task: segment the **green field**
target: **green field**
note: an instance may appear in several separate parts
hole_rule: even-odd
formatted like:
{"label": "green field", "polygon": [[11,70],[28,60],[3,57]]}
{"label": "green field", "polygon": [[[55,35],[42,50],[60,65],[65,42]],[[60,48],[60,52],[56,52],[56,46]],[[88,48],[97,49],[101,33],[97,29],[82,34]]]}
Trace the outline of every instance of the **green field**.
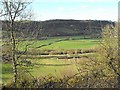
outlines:
{"label": "green field", "polygon": [[[82,37],[74,36],[70,37],[71,36],[67,37],[63,37],[59,38],[61,37],[56,37],[55,39],[55,37],[45,40],[38,40],[26,41],[22,41],[22,42],[18,44],[18,50],[23,51],[24,51],[25,46],[29,44],[31,44],[27,47],[30,48],[31,48],[43,50],[63,50],[78,49],[88,49],[96,47],[99,43],[100,39],[91,39],[87,38],[89,39],[85,39]],[[47,46],[39,47],[43,45],[45,45]],[[64,39],[68,38],[67,39],[67,40]],[[58,41],[59,40],[61,41]],[[57,41],[59,42],[56,42]]]}
{"label": "green field", "polygon": [[[67,75],[69,76],[75,73],[77,73],[76,63],[76,59],[75,58],[69,59],[59,59],[56,57],[62,57],[63,55],[56,55],[58,56],[53,55],[55,57],[50,57],[50,55],[43,55],[45,56],[40,55],[22,55],[22,59],[24,56],[28,57],[26,59],[32,62],[32,66],[27,66],[29,67],[23,66],[24,67],[19,67],[20,72],[27,72],[23,69],[26,68],[29,72],[30,74],[36,77],[40,77],[48,75],[52,75],[58,77],[64,77],[62,76]],[[37,50],[38,52],[42,50],[42,51],[47,50],[51,50],[62,51],[69,50],[86,49],[95,49],[99,44],[99,39],[83,39],[83,37],[75,36],[74,37],[70,37],[66,40],[67,37],[53,37],[46,40],[39,40],[23,41],[18,44],[17,47],[19,51],[24,51],[26,45],[31,44],[27,47],[29,48],[28,50],[32,48],[32,50]],[[3,63],[2,66],[2,79],[4,83],[6,83],[12,80],[13,75],[12,66],[10,63]],[[82,67],[82,64],[88,62],[86,61],[90,61],[86,58],[82,57],[77,59],[77,62],[79,62],[79,66]],[[93,55],[90,53],[86,53],[77,55],[78,56],[84,56]],[[47,45],[45,46],[44,46],[40,48],[41,45]],[[64,56],[71,56],[67,54],[67,55]],[[41,57],[46,57],[44,58],[39,58]],[[73,56],[75,55],[73,53],[73,55],[70,55]],[[53,44],[48,44],[51,43]],[[33,57],[35,58],[32,58]]]}
{"label": "green field", "polygon": [[[52,59],[43,59],[39,60],[41,59],[37,60],[38,59],[31,60],[33,65],[35,66],[31,66],[27,67],[26,66],[20,67],[23,69],[19,71],[21,71],[25,73],[27,72],[23,70],[26,69],[29,71],[30,75],[31,74],[35,77],[40,77],[50,75],[61,78],[65,75],[67,76],[74,75],[76,73],[77,73],[76,63],[75,60],[71,59],[73,60],[58,60],[54,58],[50,58]],[[3,64],[2,67],[3,72],[2,73],[2,79],[4,83],[8,82],[12,80],[13,76],[12,66],[9,64]],[[82,68],[82,63],[84,63],[88,60],[86,59],[82,59],[77,61],[81,63],[79,64]],[[72,67],[72,71],[71,69]]]}

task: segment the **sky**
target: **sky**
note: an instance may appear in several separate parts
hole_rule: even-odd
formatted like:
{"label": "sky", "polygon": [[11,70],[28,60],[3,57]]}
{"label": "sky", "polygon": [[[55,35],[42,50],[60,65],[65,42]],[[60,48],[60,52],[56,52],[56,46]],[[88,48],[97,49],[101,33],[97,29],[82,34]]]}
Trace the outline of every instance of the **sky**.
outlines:
{"label": "sky", "polygon": [[84,20],[106,20],[117,21],[118,19],[118,1],[120,0],[33,0],[32,4],[31,5],[32,10],[34,17],[33,15],[34,20],[42,21],[46,20],[57,19],[67,19]]}

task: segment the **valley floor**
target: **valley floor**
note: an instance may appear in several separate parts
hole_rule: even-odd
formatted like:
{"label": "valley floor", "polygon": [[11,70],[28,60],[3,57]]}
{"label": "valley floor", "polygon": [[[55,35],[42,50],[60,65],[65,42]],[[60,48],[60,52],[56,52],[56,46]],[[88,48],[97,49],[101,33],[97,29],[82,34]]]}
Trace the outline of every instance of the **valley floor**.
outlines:
{"label": "valley floor", "polygon": [[[95,50],[99,45],[99,43],[100,39],[89,39],[91,38],[85,39],[80,36],[74,36],[70,37],[70,36],[68,37],[58,37],[50,38],[46,40],[34,40],[28,41],[30,40],[25,41],[21,41],[17,46],[19,53],[16,55],[18,56],[20,55],[19,61],[25,59],[30,62],[30,64],[24,63],[22,63],[22,66],[18,66],[19,72],[19,73],[23,74],[21,73],[27,74],[27,76],[31,77],[33,76],[38,78],[39,77],[43,77],[49,75],[54,76],[59,78],[63,78],[65,76],[71,76],[78,72],[78,68],[84,67],[85,64],[90,61],[89,58],[90,57],[95,54]],[[11,82],[13,77],[13,73],[12,64],[9,62],[5,61],[2,65],[2,81],[3,83],[7,83]],[[20,54],[26,49],[26,45],[28,45],[29,43],[29,45],[27,48],[27,52],[23,54]]]}

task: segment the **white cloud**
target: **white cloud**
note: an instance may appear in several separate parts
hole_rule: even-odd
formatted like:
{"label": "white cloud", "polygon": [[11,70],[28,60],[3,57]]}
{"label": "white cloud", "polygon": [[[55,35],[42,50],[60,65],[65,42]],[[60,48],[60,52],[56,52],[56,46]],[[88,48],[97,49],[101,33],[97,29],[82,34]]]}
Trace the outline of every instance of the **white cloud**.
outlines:
{"label": "white cloud", "polygon": [[103,12],[107,10],[103,8],[102,8],[98,8],[97,11],[99,12]]}
{"label": "white cloud", "polygon": [[64,9],[64,7],[58,7],[59,12],[60,11],[63,11]]}
{"label": "white cloud", "polygon": [[83,8],[88,8],[90,6],[85,5],[83,5],[79,7]]}
{"label": "white cloud", "polygon": [[53,13],[49,13],[45,12],[47,13],[41,13],[43,14],[38,17],[37,16],[37,20],[42,20],[57,19],[70,19],[85,20],[90,20],[88,19],[95,20],[108,20],[117,21],[118,18],[116,17],[118,17],[116,13],[114,11],[112,12],[109,11],[105,13],[97,12],[99,11],[93,12],[95,11],[88,11],[90,12],[79,13],[81,12],[75,13],[65,13],[67,14],[61,13],[55,13],[57,14]]}

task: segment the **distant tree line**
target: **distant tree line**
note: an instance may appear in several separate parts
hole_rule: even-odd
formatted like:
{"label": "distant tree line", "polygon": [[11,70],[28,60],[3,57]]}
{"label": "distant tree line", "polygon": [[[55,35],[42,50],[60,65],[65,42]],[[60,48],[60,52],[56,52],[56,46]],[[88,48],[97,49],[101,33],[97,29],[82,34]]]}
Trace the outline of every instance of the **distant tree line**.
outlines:
{"label": "distant tree line", "polygon": [[[115,23],[116,22],[108,21],[91,20],[62,20],[57,19],[55,20],[39,21],[16,21],[15,23],[15,27],[16,37],[32,38],[36,37],[34,38],[40,39],[41,37],[45,37],[62,36],[72,36],[79,35],[86,36],[90,36],[94,38],[99,37],[101,37],[101,33],[103,28],[107,25],[113,25],[114,27]],[[5,24],[10,22],[6,21],[1,21],[3,22],[2,26],[3,32],[3,38],[6,38],[10,36],[8,32],[6,31],[8,26],[7,25],[9,24]]]}

